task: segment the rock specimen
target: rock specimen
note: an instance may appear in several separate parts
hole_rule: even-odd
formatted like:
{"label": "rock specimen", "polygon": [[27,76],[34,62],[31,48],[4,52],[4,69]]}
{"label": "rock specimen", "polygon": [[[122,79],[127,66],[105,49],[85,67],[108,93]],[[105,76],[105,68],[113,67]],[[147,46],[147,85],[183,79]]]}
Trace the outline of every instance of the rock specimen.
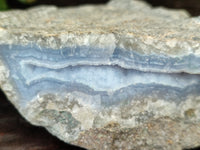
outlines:
{"label": "rock specimen", "polygon": [[[200,72],[200,17],[190,18],[186,12],[169,10],[162,8],[153,8],[140,1],[128,0],[124,1],[114,0],[105,5],[95,6],[89,5],[73,8],[58,8],[51,6],[44,6],[22,11],[18,10],[0,13],[0,85],[7,96],[23,116],[33,124],[45,127],[49,132],[68,143],[75,144],[90,149],[162,149],[177,149],[194,147],[200,145]],[[189,137],[193,137],[192,141]]]}

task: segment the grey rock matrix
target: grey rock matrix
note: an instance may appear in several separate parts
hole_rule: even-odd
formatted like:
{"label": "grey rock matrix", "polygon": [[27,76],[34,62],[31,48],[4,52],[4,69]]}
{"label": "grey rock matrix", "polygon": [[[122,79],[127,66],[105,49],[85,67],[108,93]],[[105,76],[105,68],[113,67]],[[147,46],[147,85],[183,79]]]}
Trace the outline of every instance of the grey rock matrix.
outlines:
{"label": "grey rock matrix", "polygon": [[170,10],[163,8],[153,8],[141,1],[131,0],[113,0],[107,4],[94,6],[89,5],[67,8],[57,8],[53,6],[42,6],[29,9],[24,11],[16,10],[4,12],[0,12],[0,86],[9,99],[22,115],[32,124],[45,127],[51,133],[63,141],[90,149],[104,150],[121,149],[125,150],[140,149],[179,149],[196,147],[200,145],[200,23],[200,17],[191,18],[186,12],[179,10]]}

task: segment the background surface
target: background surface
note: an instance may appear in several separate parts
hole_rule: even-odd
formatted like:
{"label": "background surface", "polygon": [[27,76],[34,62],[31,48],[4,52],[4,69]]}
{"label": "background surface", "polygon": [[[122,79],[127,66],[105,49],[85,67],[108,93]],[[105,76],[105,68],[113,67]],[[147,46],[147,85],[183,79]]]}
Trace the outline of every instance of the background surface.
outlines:
{"label": "background surface", "polygon": [[[73,6],[85,4],[99,4],[106,3],[110,0],[0,0],[0,10],[4,10],[9,9],[18,8],[22,9],[27,8],[33,6],[44,4],[51,5],[55,5],[64,7],[65,6]],[[196,16],[200,15],[200,0],[143,0],[146,1],[152,5],[155,6],[164,6],[169,8],[182,9],[186,9],[191,15]]]}

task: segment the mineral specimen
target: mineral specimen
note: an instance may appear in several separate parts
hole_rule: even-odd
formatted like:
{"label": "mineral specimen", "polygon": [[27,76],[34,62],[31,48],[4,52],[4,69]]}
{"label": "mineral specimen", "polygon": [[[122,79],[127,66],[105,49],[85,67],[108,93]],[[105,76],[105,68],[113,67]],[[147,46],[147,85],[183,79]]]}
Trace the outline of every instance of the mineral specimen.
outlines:
{"label": "mineral specimen", "polygon": [[[58,8],[51,6],[38,7],[23,11],[0,12],[0,83],[1,87],[9,99],[16,107],[23,116],[33,124],[45,127],[51,133],[66,142],[92,149],[140,149],[145,147],[149,149],[176,149],[192,147],[200,145],[200,132],[199,128],[200,116],[200,17],[190,18],[186,12],[169,10],[162,8],[153,9],[143,2],[134,0],[114,0],[105,5],[95,6],[89,5],[73,8]],[[171,122],[173,131],[177,131],[177,133],[172,132],[169,126],[164,128],[163,122]],[[191,140],[186,140],[189,134],[195,137]],[[149,131],[152,124],[153,132]],[[141,134],[138,140],[136,134]],[[181,135],[184,131],[188,135]],[[187,127],[191,129],[186,132]],[[148,133],[144,132],[146,128]],[[156,121],[159,125],[155,125]]]}

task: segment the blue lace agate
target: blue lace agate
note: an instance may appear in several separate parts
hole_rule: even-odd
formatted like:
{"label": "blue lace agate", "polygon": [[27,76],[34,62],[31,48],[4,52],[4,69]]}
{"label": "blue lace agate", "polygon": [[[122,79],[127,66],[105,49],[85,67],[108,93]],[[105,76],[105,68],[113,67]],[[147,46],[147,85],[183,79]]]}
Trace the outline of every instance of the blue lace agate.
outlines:
{"label": "blue lace agate", "polygon": [[21,99],[21,103],[25,104],[39,94],[58,93],[56,94],[69,93],[74,91],[78,91],[93,96],[100,95],[101,103],[104,107],[116,104],[122,101],[133,99],[138,99],[146,95],[150,95],[156,92],[157,97],[166,100],[171,100],[179,102],[189,93],[200,94],[200,75],[197,74],[200,72],[200,58],[196,57],[192,55],[180,57],[170,57],[153,54],[149,56],[140,54],[133,51],[117,48],[111,53],[104,49],[81,46],[73,48],[68,47],[58,50],[36,47],[38,46],[0,45],[0,54],[5,64],[10,69],[10,80],[16,88]]}

